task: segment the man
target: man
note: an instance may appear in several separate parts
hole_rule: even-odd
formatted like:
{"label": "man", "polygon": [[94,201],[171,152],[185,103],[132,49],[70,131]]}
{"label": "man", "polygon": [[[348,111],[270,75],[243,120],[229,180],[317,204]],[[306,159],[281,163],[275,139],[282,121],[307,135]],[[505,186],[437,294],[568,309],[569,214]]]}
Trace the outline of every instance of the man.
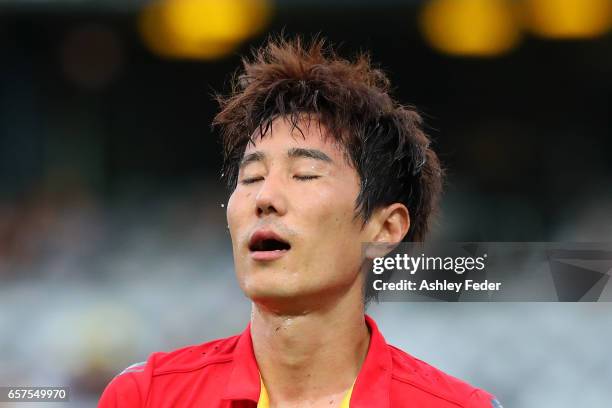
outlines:
{"label": "man", "polygon": [[239,287],[252,301],[251,323],[241,335],[167,353],[153,353],[146,362],[128,368],[111,382],[101,398],[100,407],[360,407],[364,408],[439,407],[491,408],[499,406],[492,396],[442,372],[386,343],[373,320],[365,314],[365,304],[374,297],[361,270],[368,261],[362,252],[362,242],[393,243],[422,240],[441,192],[442,170],[422,128],[419,115],[412,109],[400,105],[388,95],[389,82],[382,72],[371,67],[367,57],[361,56],[354,63],[339,58],[318,40],[305,47],[300,41],[272,40],[246,62],[230,96],[219,98],[222,109],[214,121],[222,130],[225,163],[223,176],[233,190],[226,209]]}

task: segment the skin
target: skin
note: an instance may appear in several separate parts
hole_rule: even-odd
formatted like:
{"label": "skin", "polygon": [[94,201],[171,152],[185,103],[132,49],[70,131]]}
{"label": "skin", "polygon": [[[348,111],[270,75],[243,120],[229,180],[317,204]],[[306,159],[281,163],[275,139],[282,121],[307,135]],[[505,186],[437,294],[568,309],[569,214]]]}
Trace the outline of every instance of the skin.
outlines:
{"label": "skin", "polygon": [[[365,260],[362,251],[362,242],[400,242],[408,230],[410,222],[408,211],[403,204],[396,203],[377,209],[365,225],[361,217],[356,217],[355,203],[360,189],[358,173],[332,138],[325,138],[325,128],[314,121],[303,120],[299,125],[301,132],[282,117],[273,122],[270,130],[247,147],[239,173],[237,186],[227,204],[227,217],[232,241],[236,274],[242,290],[253,301],[251,331],[256,359],[273,407],[336,407],[355,380],[367,353],[369,334],[364,318],[363,288],[364,278],[361,267]],[[273,231],[292,246],[276,260],[256,260],[249,248],[249,240],[254,232],[259,230]]]}

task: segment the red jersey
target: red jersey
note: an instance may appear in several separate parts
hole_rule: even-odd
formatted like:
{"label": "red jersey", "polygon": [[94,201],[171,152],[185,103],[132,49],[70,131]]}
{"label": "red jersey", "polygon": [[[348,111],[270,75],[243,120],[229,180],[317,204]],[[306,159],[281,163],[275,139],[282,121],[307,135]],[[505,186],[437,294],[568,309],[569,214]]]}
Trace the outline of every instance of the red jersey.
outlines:
{"label": "red jersey", "polygon": [[[154,353],[144,362],[129,367],[111,381],[100,399],[99,408],[163,407],[242,408],[256,408],[260,393],[260,376],[252,345],[250,326],[240,335],[183,348],[169,353]],[[362,408],[501,408],[498,402],[489,394],[443,372],[386,343],[373,320],[366,314],[365,319],[371,334],[368,352],[354,385],[349,407]]]}

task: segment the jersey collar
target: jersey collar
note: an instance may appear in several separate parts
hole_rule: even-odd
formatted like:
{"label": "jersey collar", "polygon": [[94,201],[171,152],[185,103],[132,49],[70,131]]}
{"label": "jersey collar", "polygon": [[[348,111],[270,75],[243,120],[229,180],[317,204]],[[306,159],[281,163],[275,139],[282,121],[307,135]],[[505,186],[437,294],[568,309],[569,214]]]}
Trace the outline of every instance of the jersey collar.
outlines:
{"label": "jersey collar", "polygon": [[[369,408],[373,407],[388,408],[391,379],[392,363],[391,356],[385,340],[373,319],[365,314],[365,321],[371,334],[368,352],[353,388],[350,404],[351,408]],[[233,365],[230,377],[223,394],[223,399],[232,400],[245,400],[258,401],[260,392],[260,379],[259,372],[253,349],[249,324],[243,333],[239,336],[238,341],[233,353]]]}
{"label": "jersey collar", "polygon": [[247,327],[239,337],[233,353],[233,365],[231,373],[223,394],[223,399],[232,400],[249,400],[257,402],[259,398],[260,390],[260,378],[259,371],[254,354],[250,330],[251,324],[249,323]]}
{"label": "jersey collar", "polygon": [[373,319],[365,314],[365,320],[371,334],[368,352],[355,383],[350,403],[350,408],[368,408],[372,407],[383,408],[389,408],[389,397],[391,384],[392,366],[391,355],[386,342]]}

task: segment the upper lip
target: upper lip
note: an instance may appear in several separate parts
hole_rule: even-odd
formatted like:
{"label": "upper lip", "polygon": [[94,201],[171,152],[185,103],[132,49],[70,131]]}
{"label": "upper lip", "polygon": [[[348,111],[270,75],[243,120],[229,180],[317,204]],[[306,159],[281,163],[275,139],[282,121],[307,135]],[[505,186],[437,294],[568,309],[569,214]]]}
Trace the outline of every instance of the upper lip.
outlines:
{"label": "upper lip", "polygon": [[258,251],[265,250],[261,247],[265,241],[275,241],[283,244],[290,248],[291,246],[289,242],[274,231],[269,229],[259,229],[254,232],[251,236],[249,240],[248,245],[250,251]]}

